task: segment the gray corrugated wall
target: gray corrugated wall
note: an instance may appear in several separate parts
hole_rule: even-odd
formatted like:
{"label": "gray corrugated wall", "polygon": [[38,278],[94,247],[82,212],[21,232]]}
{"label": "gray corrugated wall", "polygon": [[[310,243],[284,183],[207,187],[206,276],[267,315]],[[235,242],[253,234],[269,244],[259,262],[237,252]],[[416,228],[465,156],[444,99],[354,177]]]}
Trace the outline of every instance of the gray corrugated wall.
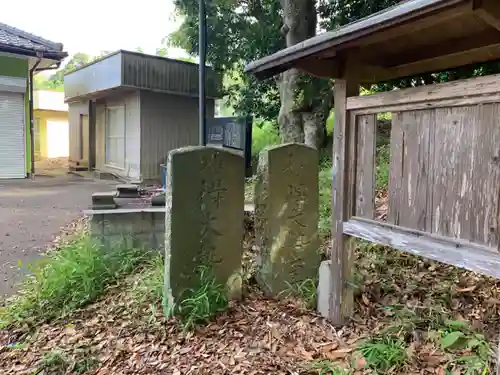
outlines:
{"label": "gray corrugated wall", "polygon": [[[126,86],[131,86],[144,89],[158,90],[182,94],[195,97],[198,96],[199,72],[199,65],[195,64],[152,56],[146,56],[130,52],[124,52],[122,55],[122,65],[123,79],[122,84]],[[220,75],[216,74],[211,68],[206,67],[206,88],[207,98],[219,97],[222,81]]]}
{"label": "gray corrugated wall", "polygon": [[[168,152],[179,147],[198,144],[198,98],[156,93],[142,90],[140,95],[141,111],[141,168],[143,180],[160,180],[161,176],[160,165],[166,162]],[[208,99],[207,104],[207,117],[214,117],[214,100]]]}
{"label": "gray corrugated wall", "polygon": [[[141,113],[139,91],[134,92],[120,93],[97,101],[96,112],[96,168],[101,171],[114,173],[120,176],[133,179],[140,179],[140,152],[141,140],[140,129],[141,124],[140,113]],[[126,149],[125,156],[126,154],[125,169],[120,169],[113,167],[109,167],[105,165],[105,110],[106,106],[115,106],[117,105],[125,105],[125,122],[126,136],[125,145]]]}
{"label": "gray corrugated wall", "polygon": [[68,111],[69,133],[69,156],[70,160],[76,161],[80,160],[80,115],[89,115],[89,101],[83,101],[81,102],[73,102],[68,104]]}

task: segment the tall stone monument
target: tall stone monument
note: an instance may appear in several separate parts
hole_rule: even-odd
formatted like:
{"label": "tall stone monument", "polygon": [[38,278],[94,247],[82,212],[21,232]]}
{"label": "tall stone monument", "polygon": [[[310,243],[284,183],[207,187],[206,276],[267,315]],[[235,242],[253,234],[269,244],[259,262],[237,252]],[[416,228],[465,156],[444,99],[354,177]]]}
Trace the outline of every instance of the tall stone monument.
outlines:
{"label": "tall stone monument", "polygon": [[167,303],[171,305],[179,299],[185,291],[199,286],[199,268],[204,267],[209,269],[218,283],[228,286],[229,297],[234,297],[239,293],[242,252],[242,242],[244,231],[244,183],[245,169],[243,157],[219,148],[211,147],[194,146],[174,150],[169,153],[167,167],[166,187],[165,278],[165,290]]}
{"label": "tall stone monument", "polygon": [[256,243],[259,252],[257,281],[268,296],[279,296],[293,291],[295,286],[309,279],[317,278],[320,261],[318,234],[319,191],[318,180],[318,154],[316,150],[303,144],[290,143],[266,149],[259,156],[258,174],[255,190],[255,229]]}

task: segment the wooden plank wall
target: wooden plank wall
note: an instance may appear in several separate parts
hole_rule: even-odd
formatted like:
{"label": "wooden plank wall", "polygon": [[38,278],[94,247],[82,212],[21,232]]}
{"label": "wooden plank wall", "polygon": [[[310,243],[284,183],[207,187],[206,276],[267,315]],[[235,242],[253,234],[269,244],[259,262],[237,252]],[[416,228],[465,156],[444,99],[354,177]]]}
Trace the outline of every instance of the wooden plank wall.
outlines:
{"label": "wooden plank wall", "polygon": [[376,113],[392,111],[391,150],[388,223],[443,236],[470,241],[500,250],[500,74],[436,85],[419,87],[373,95],[348,98],[347,107],[350,116],[355,119],[357,145],[356,180],[356,216],[373,219],[375,161]]}
{"label": "wooden plank wall", "polygon": [[500,166],[494,160],[500,149],[500,104],[486,104],[485,105],[429,109],[394,113],[392,127],[388,222],[400,226],[495,247],[499,247],[497,224],[499,212],[500,177]]}

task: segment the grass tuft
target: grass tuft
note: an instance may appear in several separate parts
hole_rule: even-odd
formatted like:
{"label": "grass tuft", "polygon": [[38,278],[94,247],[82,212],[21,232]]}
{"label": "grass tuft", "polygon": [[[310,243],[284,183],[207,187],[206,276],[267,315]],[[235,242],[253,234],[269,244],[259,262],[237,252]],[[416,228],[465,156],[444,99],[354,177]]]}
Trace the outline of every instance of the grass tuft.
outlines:
{"label": "grass tuft", "polygon": [[365,342],[360,345],[359,350],[366,362],[367,367],[384,374],[390,370],[401,370],[406,365],[408,358],[405,342],[399,337],[387,335],[380,336],[376,336]]}
{"label": "grass tuft", "polygon": [[42,357],[40,365],[41,369],[49,371],[51,373],[64,373],[70,367],[70,362],[66,355],[62,351],[57,349],[53,349]]}
{"label": "grass tuft", "polygon": [[200,267],[197,273],[200,278],[200,286],[196,289],[189,289],[184,294],[185,297],[174,307],[174,312],[178,317],[183,330],[190,330],[194,328],[199,324],[204,324],[219,313],[227,309],[228,305],[227,291],[225,286],[217,283],[209,268],[207,267]]}
{"label": "grass tuft", "polygon": [[288,283],[288,289],[282,293],[284,295],[291,294],[300,298],[304,305],[308,309],[313,309],[316,307],[317,297],[317,291],[318,279],[307,279],[299,283],[294,284]]}
{"label": "grass tuft", "polygon": [[65,244],[51,252],[42,260],[32,265],[27,266],[31,274],[25,281],[19,294],[7,300],[6,305],[0,309],[0,327],[26,325],[31,326],[60,317],[93,301],[105,291],[106,286],[131,273],[142,263],[151,258],[151,252],[119,246],[105,250],[87,237],[82,237]]}

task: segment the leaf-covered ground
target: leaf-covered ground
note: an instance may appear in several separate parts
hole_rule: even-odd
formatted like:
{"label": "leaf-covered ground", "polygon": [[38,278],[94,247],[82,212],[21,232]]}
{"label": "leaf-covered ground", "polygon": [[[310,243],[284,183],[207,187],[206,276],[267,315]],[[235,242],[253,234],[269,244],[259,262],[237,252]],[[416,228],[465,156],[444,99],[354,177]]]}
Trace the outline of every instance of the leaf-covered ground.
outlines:
{"label": "leaf-covered ground", "polygon": [[[165,320],[161,306],[162,264],[152,264],[110,288],[100,300],[55,322],[34,329],[20,328],[0,331],[0,374],[56,374],[75,373],[98,374],[352,374],[387,373],[416,374],[489,374],[499,328],[500,284],[496,281],[451,267],[388,250],[361,244],[357,251],[356,294],[356,311],[350,324],[337,330],[305,307],[298,299],[278,302],[263,298],[253,285],[248,286],[244,301],[231,303],[230,308],[208,324],[184,333],[174,319]],[[246,257],[248,262],[252,259],[251,251]]]}

